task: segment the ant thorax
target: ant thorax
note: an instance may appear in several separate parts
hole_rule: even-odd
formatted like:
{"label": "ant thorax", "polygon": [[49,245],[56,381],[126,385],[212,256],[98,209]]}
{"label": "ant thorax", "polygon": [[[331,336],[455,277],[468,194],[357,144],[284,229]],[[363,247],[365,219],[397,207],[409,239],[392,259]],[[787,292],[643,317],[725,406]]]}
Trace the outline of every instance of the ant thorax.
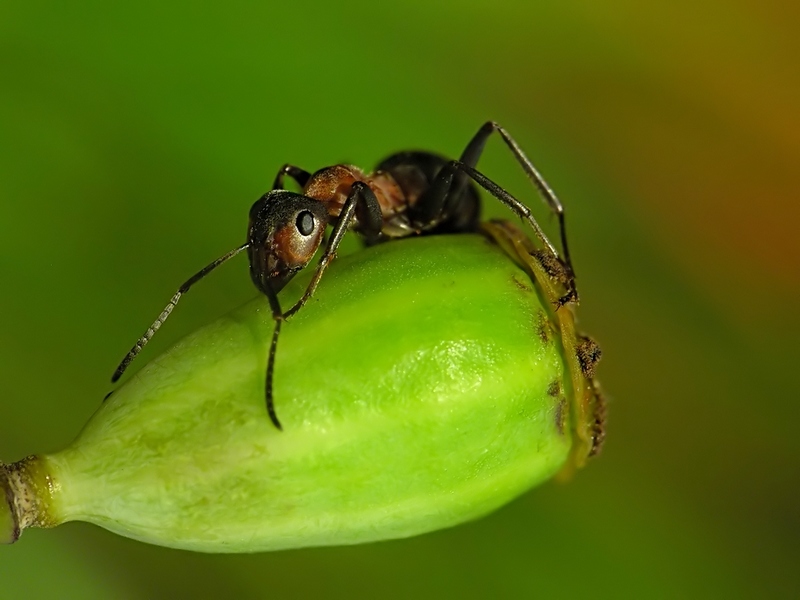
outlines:
{"label": "ant thorax", "polygon": [[[313,174],[303,190],[303,194],[326,204],[328,214],[332,217],[338,217],[351,191],[352,185],[356,182],[362,182],[368,185],[374,194],[380,206],[383,219],[382,234],[388,237],[404,237],[411,233],[412,229],[405,215],[406,209],[416,198],[409,198],[389,172],[377,171],[367,174],[354,165],[335,165],[320,170]],[[357,211],[353,226],[355,230],[359,229]]]}

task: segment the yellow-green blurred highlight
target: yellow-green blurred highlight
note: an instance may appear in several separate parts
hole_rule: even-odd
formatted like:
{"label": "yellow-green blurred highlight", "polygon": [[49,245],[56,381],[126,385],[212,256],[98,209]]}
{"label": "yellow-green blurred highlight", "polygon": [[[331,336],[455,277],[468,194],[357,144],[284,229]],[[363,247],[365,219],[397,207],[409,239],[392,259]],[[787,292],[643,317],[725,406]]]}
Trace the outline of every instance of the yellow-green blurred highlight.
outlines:
{"label": "yellow-green blurred highlight", "polygon": [[[33,532],[0,553],[0,576],[7,596],[103,598],[207,597],[533,597],[794,597],[798,596],[800,459],[793,368],[798,361],[800,244],[793,228],[798,216],[798,8],[787,2],[547,2],[404,3],[383,11],[374,4],[291,3],[283,6],[230,2],[212,9],[181,2],[120,5],[6,3],[0,25],[3,84],[0,88],[0,227],[3,334],[0,340],[0,458],[7,460],[66,447],[110,388],[107,378],[134,338],[186,277],[244,239],[248,207],[269,186],[279,165],[290,161],[311,170],[346,159],[368,168],[394,150],[422,147],[455,156],[484,120],[495,119],[510,129],[565,202],[581,300],[580,321],[604,347],[600,378],[611,398],[608,441],[603,455],[568,485],[547,484],[483,521],[403,542],[245,556],[205,556],[138,544],[83,524]],[[142,359],[255,295],[241,259],[193,290]],[[550,220],[501,143],[493,141],[479,167],[537,209],[545,227]],[[487,213],[506,214],[487,199]]]}

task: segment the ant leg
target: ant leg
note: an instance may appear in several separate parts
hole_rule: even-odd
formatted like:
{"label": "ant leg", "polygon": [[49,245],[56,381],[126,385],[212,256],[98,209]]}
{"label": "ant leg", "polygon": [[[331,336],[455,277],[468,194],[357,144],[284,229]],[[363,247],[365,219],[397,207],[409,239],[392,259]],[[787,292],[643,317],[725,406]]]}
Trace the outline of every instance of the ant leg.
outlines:
{"label": "ant leg", "polygon": [[212,262],[185,282],[178,290],[156,320],[136,343],[118,366],[111,379],[112,383],[117,382],[127,368],[163,324],[175,307],[182,296],[197,282],[203,278],[213,270],[235,256],[248,247],[248,244],[244,244]]}
{"label": "ant leg", "polygon": [[336,255],[336,251],[358,208],[362,208],[364,214],[359,215],[360,219],[361,233],[367,235],[376,234],[380,232],[383,220],[378,200],[368,185],[362,182],[354,182],[351,191],[346,200],[331,234],[324,252],[317,266],[314,274],[303,296],[282,316],[287,319],[297,312],[308,300],[313,294],[326,268]]}
{"label": "ant leg", "polygon": [[442,169],[443,179],[453,179],[452,173],[457,170],[463,172],[510,209],[531,225],[537,237],[555,257],[559,255],[535,219],[531,211],[527,206],[487,177],[472,167],[459,161],[451,161]]}
{"label": "ant leg", "polygon": [[[564,209],[559,199],[518,144],[502,126],[495,122],[489,121],[484,124],[468,144],[461,156],[460,162],[467,166],[475,168],[489,137],[493,132],[497,132],[503,140],[536,188],[538,192],[548,206],[557,216],[559,223],[560,235],[564,258],[564,262],[568,272],[574,276],[574,272],[567,243]],[[453,197],[457,197],[456,193],[466,182],[466,178],[458,177],[451,192]]]}
{"label": "ant leg", "polygon": [[441,180],[442,189],[449,189],[458,172],[464,173],[530,225],[539,241],[544,245],[546,256],[539,259],[547,264],[546,269],[550,274],[564,284],[567,292],[560,300],[559,305],[563,305],[577,300],[578,296],[574,280],[574,275],[570,267],[559,259],[556,250],[535,219],[531,211],[527,206],[487,177],[472,167],[459,161],[450,161],[442,169],[437,177],[437,183]]}
{"label": "ant leg", "polygon": [[301,188],[304,188],[311,176],[310,173],[298,167],[287,163],[282,166],[278,172],[274,181],[272,189],[285,189],[284,183],[284,179],[287,175],[296,181]]}
{"label": "ant leg", "polygon": [[447,163],[440,170],[431,186],[430,191],[426,194],[424,206],[416,206],[415,222],[422,226],[436,219],[441,215],[456,207],[448,206],[449,198],[454,196],[450,193],[459,175],[470,177],[514,212],[521,218],[528,221],[538,238],[555,257],[559,255],[533,216],[529,208],[499,186],[469,165],[460,161],[452,160]]}
{"label": "ant leg", "polygon": [[273,314],[276,324],[273,334],[268,357],[266,380],[266,398],[267,410],[271,420],[278,430],[283,430],[274,407],[273,390],[274,367],[278,340],[282,322],[296,313],[313,295],[326,268],[336,255],[336,250],[360,206],[364,214],[360,216],[360,223],[364,232],[368,234],[380,232],[382,225],[382,213],[376,197],[368,185],[362,182],[355,182],[352,186],[350,194],[345,202],[312,278],[302,297],[285,313],[276,313],[273,306]]}
{"label": "ant leg", "polygon": [[270,419],[277,429],[282,431],[282,426],[277,416],[274,405],[273,391],[274,366],[278,340],[283,319],[282,315],[274,316],[275,324],[268,357],[265,385],[265,394],[267,411]]}

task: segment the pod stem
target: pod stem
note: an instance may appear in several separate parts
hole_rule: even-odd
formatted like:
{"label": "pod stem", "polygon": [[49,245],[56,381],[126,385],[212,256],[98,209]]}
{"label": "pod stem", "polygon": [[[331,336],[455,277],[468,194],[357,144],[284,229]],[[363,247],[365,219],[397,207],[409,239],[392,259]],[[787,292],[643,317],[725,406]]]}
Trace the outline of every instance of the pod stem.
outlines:
{"label": "pod stem", "polygon": [[5,464],[0,462],[0,544],[10,544],[16,541],[24,529],[33,526],[44,526],[44,514],[42,497],[35,482],[37,467],[40,459],[35,456],[30,456],[12,464]]}

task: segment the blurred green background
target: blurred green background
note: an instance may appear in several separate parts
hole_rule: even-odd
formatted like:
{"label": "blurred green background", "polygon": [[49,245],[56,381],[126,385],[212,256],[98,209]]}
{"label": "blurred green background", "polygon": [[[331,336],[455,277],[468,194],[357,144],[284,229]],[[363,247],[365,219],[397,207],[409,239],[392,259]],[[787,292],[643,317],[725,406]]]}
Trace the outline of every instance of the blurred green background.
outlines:
{"label": "blurred green background", "polygon": [[[542,1],[357,3],[291,2],[164,3],[146,0],[134,3],[5,1],[0,12],[0,457],[8,461],[66,446],[100,403],[117,362],[179,284],[197,269],[244,239],[249,205],[270,186],[277,167],[287,161],[312,169],[344,160],[368,167],[396,149],[425,148],[456,156],[484,120],[496,119],[512,132],[565,202],[582,300],[581,323],[604,347],[600,379],[612,400],[605,453],[567,485],[547,483],[482,521],[413,539],[362,546],[233,556],[204,555],[147,546],[82,523],[26,532],[17,545],[0,548],[0,597],[38,598],[575,597],[798,597],[800,593],[800,398],[796,384],[800,331],[800,204],[800,48],[798,3],[773,0]],[[255,295],[242,259],[199,286],[154,343],[157,350]],[[502,144],[493,139],[479,168],[545,213]]]}

